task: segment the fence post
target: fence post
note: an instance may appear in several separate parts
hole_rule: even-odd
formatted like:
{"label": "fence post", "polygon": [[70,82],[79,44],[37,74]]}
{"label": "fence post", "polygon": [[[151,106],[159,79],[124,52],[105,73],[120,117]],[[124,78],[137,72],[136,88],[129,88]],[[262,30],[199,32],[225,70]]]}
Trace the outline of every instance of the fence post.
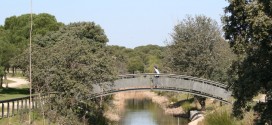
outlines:
{"label": "fence post", "polygon": [[17,114],[19,114],[19,100],[17,100]]}
{"label": "fence post", "polygon": [[7,117],[9,117],[9,102],[7,102]]}
{"label": "fence post", "polygon": [[23,104],[24,106],[23,100],[22,98],[21,103],[21,109],[25,108],[24,107]]}
{"label": "fence post", "polygon": [[3,102],[2,104],[2,118],[4,118],[4,106],[5,106]]}
{"label": "fence post", "polygon": [[25,99],[25,109],[27,109],[27,99]]}
{"label": "fence post", "polygon": [[12,116],[14,116],[14,101],[12,101]]}

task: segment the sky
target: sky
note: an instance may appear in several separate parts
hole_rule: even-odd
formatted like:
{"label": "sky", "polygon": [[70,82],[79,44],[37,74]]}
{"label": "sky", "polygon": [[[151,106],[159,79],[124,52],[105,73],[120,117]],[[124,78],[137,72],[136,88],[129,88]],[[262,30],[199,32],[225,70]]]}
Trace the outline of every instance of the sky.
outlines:
{"label": "sky", "polygon": [[[32,0],[33,13],[48,13],[54,15],[58,21],[67,24],[74,22],[80,22],[85,21],[94,22],[102,27],[109,40],[108,44],[122,46],[129,48],[151,44],[164,46],[169,42],[171,42],[171,35],[173,32],[173,28],[188,15],[194,16],[197,15],[204,15],[213,19],[218,22],[219,26],[222,26],[221,17],[224,13],[223,8],[228,5],[227,0]],[[1,0],[0,5],[0,25],[4,25],[5,18],[12,16],[18,16],[22,14],[30,13],[30,0]]]}

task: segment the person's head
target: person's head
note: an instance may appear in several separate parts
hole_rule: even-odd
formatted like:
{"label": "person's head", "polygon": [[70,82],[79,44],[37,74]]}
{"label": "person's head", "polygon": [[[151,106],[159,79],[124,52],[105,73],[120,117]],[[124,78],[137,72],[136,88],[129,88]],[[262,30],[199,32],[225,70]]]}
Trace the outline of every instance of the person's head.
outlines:
{"label": "person's head", "polygon": [[157,69],[157,66],[156,65],[153,67]]}

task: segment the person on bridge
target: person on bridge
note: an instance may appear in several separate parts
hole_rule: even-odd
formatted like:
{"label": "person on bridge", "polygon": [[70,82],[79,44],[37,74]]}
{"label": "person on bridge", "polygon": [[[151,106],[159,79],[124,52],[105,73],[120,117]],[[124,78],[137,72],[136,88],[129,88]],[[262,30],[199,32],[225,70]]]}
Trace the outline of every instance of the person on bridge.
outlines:
{"label": "person on bridge", "polygon": [[[157,66],[154,66],[154,70],[156,74],[160,74],[159,70],[158,70]],[[160,75],[155,75],[157,77]]]}
{"label": "person on bridge", "polygon": [[157,66],[154,66],[154,72],[158,75],[155,75],[155,79],[153,81],[154,87],[157,88],[158,83],[158,79],[159,75],[157,74],[161,74],[160,73]]}

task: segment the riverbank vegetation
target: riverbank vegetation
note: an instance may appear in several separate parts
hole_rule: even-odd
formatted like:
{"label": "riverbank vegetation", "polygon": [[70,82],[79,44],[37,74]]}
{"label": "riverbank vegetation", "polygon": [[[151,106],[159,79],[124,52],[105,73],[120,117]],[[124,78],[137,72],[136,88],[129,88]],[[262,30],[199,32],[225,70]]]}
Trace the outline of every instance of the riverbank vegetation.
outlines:
{"label": "riverbank vegetation", "polygon": [[232,87],[233,95],[236,99],[234,103],[233,109],[233,113],[237,118],[242,119],[244,114],[250,109],[250,103],[254,97],[261,93],[266,94],[267,99],[265,102],[257,103],[255,109],[257,119],[263,124],[272,124],[272,85],[272,80],[272,71],[271,67],[272,63],[272,57],[271,53],[272,49],[271,45],[272,41],[271,37],[272,31],[272,16],[271,18],[272,10],[272,1],[267,1],[257,0],[249,1],[231,0],[229,4],[225,9],[226,14],[223,19],[224,25],[225,37],[229,42],[231,46],[237,57],[237,60],[232,64],[231,75],[232,75],[230,85]]}
{"label": "riverbank vegetation", "polygon": [[[220,82],[228,85],[228,89],[232,91],[234,97],[233,112],[228,112],[224,111],[220,112],[215,111],[208,114],[204,124],[233,120],[242,121],[243,117],[247,117],[246,113],[251,112],[248,116],[253,117],[255,123],[272,123],[272,91],[271,87],[272,65],[271,45],[272,23],[271,19],[272,9],[271,10],[272,1],[255,0],[249,1],[231,0],[225,10],[226,14],[222,17],[224,25],[222,31],[215,21],[210,18],[203,15],[192,16],[188,16],[174,27],[171,36],[171,41],[164,47],[153,45],[140,46],[132,49],[118,46],[113,46],[107,45],[108,39],[102,28],[97,24],[93,22],[81,22],[66,24],[57,21],[54,16],[46,13],[38,14],[33,14],[33,24],[32,69],[33,89],[35,93],[60,92],[47,102],[44,108],[45,115],[50,121],[60,124],[80,124],[84,123],[93,124],[107,124],[108,120],[103,115],[103,113],[112,99],[110,96],[103,98],[102,104],[100,99],[90,99],[88,95],[92,90],[92,85],[115,80],[118,74],[137,73],[153,73],[153,67],[157,66],[162,73],[171,73],[187,75],[208,79]],[[29,34],[29,14],[24,14],[19,16],[13,16],[6,18],[4,26],[0,26],[0,86],[2,89],[2,84],[9,81],[2,79],[6,78],[8,70],[11,69],[14,77],[16,69],[20,69],[23,75],[28,77],[29,67],[29,52],[28,48]],[[201,110],[215,109],[214,108],[205,106],[206,98],[197,96],[179,97],[179,94],[164,93],[174,105],[180,106],[189,111],[192,107],[193,100],[197,99],[201,106]],[[252,99],[261,93],[266,95],[266,100],[262,102],[251,104]],[[7,94],[13,91],[9,89],[9,91],[1,94]],[[178,103],[181,99],[186,100],[182,103]],[[251,122],[246,122],[242,124],[251,124]]]}
{"label": "riverbank vegetation", "polygon": [[[21,110],[20,115],[15,115],[15,116],[3,119],[0,120],[0,124],[3,125],[29,125],[29,117],[28,110]],[[33,110],[31,116],[33,120],[32,123],[34,125],[56,125],[58,124],[54,123],[48,119],[43,119],[42,113],[38,110]]]}

